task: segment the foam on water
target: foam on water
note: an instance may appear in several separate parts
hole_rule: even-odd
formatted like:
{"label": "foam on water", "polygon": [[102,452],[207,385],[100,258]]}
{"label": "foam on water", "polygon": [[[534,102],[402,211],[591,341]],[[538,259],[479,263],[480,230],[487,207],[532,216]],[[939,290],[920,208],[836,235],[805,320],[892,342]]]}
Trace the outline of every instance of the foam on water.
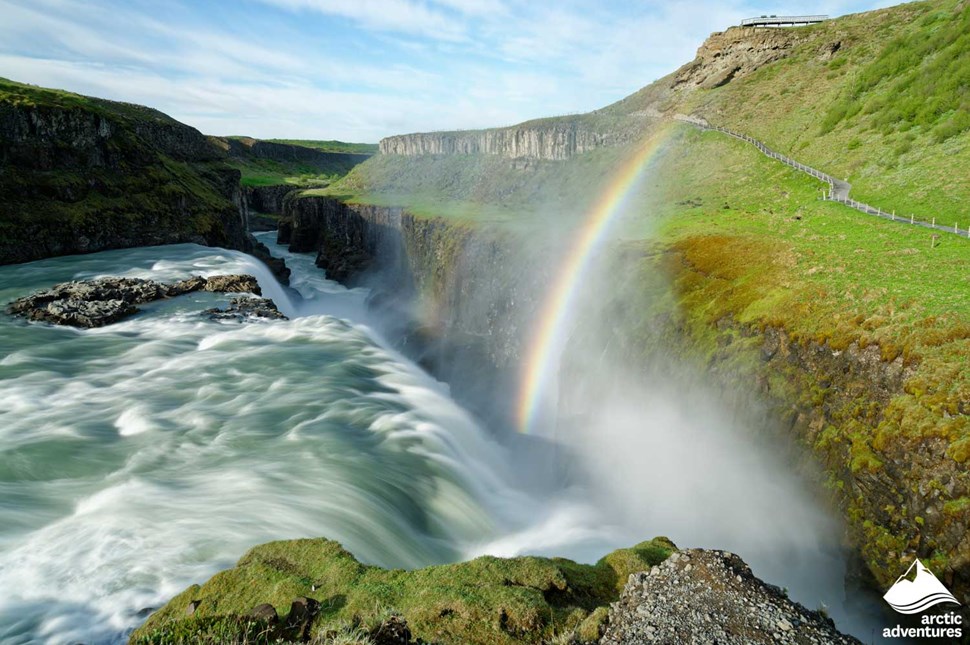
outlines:
{"label": "foam on water", "polygon": [[[505,556],[532,553],[595,561],[608,551],[668,532],[688,546],[735,547],[755,565],[772,541],[786,545],[785,565],[799,559],[787,576],[811,578],[810,569],[830,569],[822,587],[803,590],[805,603],[837,596],[842,554],[820,553],[803,527],[778,522],[771,510],[806,503],[783,471],[759,461],[723,460],[727,438],[704,435],[704,422],[658,402],[629,412],[613,405],[579,436],[560,438],[582,456],[566,479],[553,466],[542,494],[528,495],[516,488],[517,470],[539,472],[558,450],[553,444],[500,445],[449,397],[449,390],[390,348],[369,326],[364,289],[348,290],[326,279],[309,255],[290,254],[263,235],[262,240],[292,268],[291,288],[282,287],[262,264],[240,253],[189,245],[123,250],[0,267],[0,303],[69,279],[122,275],[172,281],[199,274],[250,273],[291,320],[242,324],[204,319],[199,311],[228,301],[226,294],[196,293],[143,306],[143,314],[98,330],[78,330],[0,318],[0,643],[118,642],[154,608],[185,588],[232,564],[253,545],[274,540],[322,535],[339,541],[363,561],[388,566],[415,567],[488,553]],[[698,448],[643,465],[669,434],[694,432]],[[675,480],[685,485],[674,504],[663,488]],[[677,479],[687,463],[700,470],[696,480]],[[714,463],[720,467],[716,478],[703,474]]]}
{"label": "foam on water", "polygon": [[0,642],[116,642],[144,618],[144,609],[156,607],[183,588],[229,566],[253,545],[275,539],[323,535],[340,541],[361,559],[389,566],[413,567],[460,558],[484,537],[499,535],[517,522],[509,514],[532,503],[507,485],[503,451],[447,394],[447,389],[378,343],[366,327],[323,313],[329,304],[342,313],[362,310],[364,293],[343,291],[321,279],[304,281],[301,295],[288,293],[257,262],[234,252],[185,245],[57,259],[0,269],[0,298],[4,301],[58,281],[102,275],[126,275],[170,281],[196,274],[251,273],[286,314],[300,317],[284,322],[241,324],[205,320],[198,311],[228,298],[212,294],[193,294],[146,307],[144,314],[102,329],[82,331],[2,319],[0,421],[0,607]]}

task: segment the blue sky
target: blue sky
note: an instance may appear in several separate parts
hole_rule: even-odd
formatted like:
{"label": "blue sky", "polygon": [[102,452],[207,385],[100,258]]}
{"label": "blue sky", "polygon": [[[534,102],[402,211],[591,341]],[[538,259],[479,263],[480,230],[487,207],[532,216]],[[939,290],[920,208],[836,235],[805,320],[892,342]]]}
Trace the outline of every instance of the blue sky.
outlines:
{"label": "blue sky", "polygon": [[148,105],[211,134],[374,141],[394,133],[506,125],[538,117],[592,110],[620,99],[690,60],[705,37],[746,17],[764,14],[827,13],[834,16],[897,4],[892,0],[797,0],[771,3],[760,0],[689,1],[619,0],[238,0],[198,1],[160,0],[0,0],[0,77]]}

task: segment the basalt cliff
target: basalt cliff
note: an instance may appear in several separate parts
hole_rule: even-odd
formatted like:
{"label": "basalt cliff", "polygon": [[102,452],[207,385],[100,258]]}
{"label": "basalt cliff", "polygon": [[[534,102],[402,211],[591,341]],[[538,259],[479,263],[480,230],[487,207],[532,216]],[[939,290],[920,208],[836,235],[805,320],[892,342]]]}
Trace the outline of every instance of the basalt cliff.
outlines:
{"label": "basalt cliff", "polygon": [[0,263],[23,262],[53,256],[135,246],[184,242],[194,242],[240,249],[248,248],[246,211],[237,171],[225,165],[225,156],[199,132],[153,109],[98,99],[1,80],[0,91]]}

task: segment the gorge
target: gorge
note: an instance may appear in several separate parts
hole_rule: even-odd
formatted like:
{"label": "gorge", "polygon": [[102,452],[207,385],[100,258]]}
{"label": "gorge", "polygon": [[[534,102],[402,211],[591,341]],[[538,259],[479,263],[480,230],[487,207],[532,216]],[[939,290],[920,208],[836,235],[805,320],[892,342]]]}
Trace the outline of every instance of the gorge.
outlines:
{"label": "gorge", "polygon": [[[970,370],[970,246],[965,238],[935,236],[818,199],[823,186],[735,140],[690,126],[691,119],[731,128],[848,181],[868,204],[964,218],[970,190],[959,171],[970,152],[962,79],[970,6],[955,0],[931,0],[789,30],[727,29],[702,44],[694,61],[622,100],[598,110],[495,129],[394,135],[369,148],[207,136],[152,109],[0,81],[0,300],[6,305],[67,280],[146,278],[164,286],[199,279],[198,289],[172,297],[163,289],[120,322],[80,331],[0,315],[0,488],[0,623],[3,642],[223,642],[254,637],[256,642],[633,643],[682,623],[701,641],[725,626],[690,622],[712,606],[737,618],[755,597],[765,611],[717,636],[742,642],[877,642],[882,627],[899,621],[878,598],[918,557],[965,606],[970,600]],[[224,274],[250,274],[283,316],[259,320],[202,283]],[[929,94],[938,108],[927,112],[915,97]],[[705,597],[703,575],[722,581]]]}

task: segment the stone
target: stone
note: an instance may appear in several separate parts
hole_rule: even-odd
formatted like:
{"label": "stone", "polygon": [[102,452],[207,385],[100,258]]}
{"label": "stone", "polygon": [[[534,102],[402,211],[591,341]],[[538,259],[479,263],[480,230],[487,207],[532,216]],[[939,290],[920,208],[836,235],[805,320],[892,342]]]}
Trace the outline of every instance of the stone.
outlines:
{"label": "stone", "polygon": [[256,295],[261,295],[261,290],[255,277],[250,275],[231,274],[227,275],[222,275],[212,276],[206,279],[206,283],[202,290],[212,292],[239,293],[252,293]]}
{"label": "stone", "polygon": [[279,617],[275,608],[270,603],[262,603],[253,608],[250,614],[253,617],[263,622],[273,625],[277,624],[279,621]]}
{"label": "stone", "polygon": [[201,290],[206,286],[207,280],[198,275],[194,277],[180,281],[168,287],[167,292],[167,297],[173,297],[184,294]]}
{"label": "stone", "polygon": [[381,622],[381,624],[370,632],[370,637],[373,645],[409,645],[412,641],[412,635],[409,627],[405,619],[400,616],[394,615]]}
{"label": "stone", "polygon": [[285,629],[301,640],[307,637],[313,618],[316,614],[319,608],[319,602],[314,599],[306,597],[298,597],[292,601],[290,610],[286,619]]}
{"label": "stone", "polygon": [[740,557],[730,553],[697,549],[675,553],[655,569],[655,574],[630,581],[623,590],[619,601],[610,606],[608,624],[599,645],[641,645],[645,643],[718,643],[722,645],[752,645],[778,642],[793,645],[797,643],[827,643],[845,645],[859,643],[856,639],[838,632],[826,617],[791,601],[779,589],[756,578]]}
{"label": "stone", "polygon": [[186,616],[193,616],[197,610],[201,603],[201,601],[197,600],[192,600],[187,606],[185,612]]}
{"label": "stone", "polygon": [[233,320],[242,322],[253,319],[282,320],[287,320],[286,316],[280,312],[272,300],[263,298],[241,297],[231,299],[229,306],[225,309],[213,308],[205,310],[203,314],[214,320]]}
{"label": "stone", "polygon": [[[168,285],[147,279],[110,277],[62,283],[14,301],[7,306],[8,313],[36,321],[82,328],[101,327],[124,319],[140,311],[136,305],[201,290],[213,292],[248,293],[261,294],[257,281],[252,275],[220,275],[207,278],[197,276]],[[232,303],[226,313],[246,317],[257,317],[269,319],[285,319],[271,300],[259,299],[251,303]]]}

